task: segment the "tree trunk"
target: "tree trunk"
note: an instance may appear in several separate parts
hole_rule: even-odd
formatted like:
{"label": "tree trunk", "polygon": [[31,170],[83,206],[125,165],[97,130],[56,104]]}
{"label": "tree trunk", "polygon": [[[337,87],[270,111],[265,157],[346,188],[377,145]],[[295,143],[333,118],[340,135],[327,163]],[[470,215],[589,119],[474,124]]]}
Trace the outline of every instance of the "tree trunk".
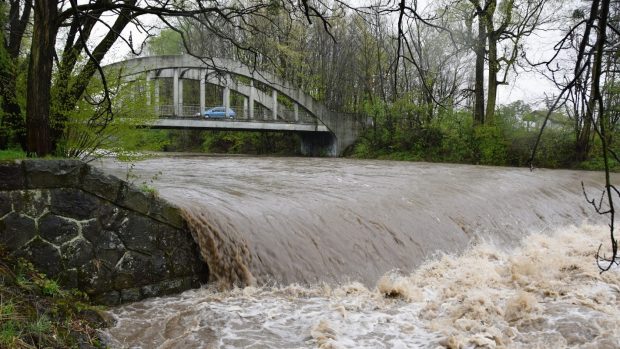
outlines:
{"label": "tree trunk", "polygon": [[496,1],[491,1],[484,16],[487,27],[488,49],[488,64],[489,70],[487,92],[487,100],[485,120],[486,123],[493,123],[495,108],[496,108],[497,92],[498,83],[497,76],[499,69],[499,64],[497,54],[497,45],[501,32],[496,32],[494,26],[493,19],[496,6]]}
{"label": "tree trunk", "polygon": [[485,116],[484,85],[485,54],[486,40],[486,28],[484,15],[480,12],[478,15],[478,35],[475,50],[476,59],[475,72],[475,95],[474,118],[474,125],[479,125],[484,124]]}
{"label": "tree trunk", "polygon": [[56,22],[57,18],[57,2],[48,0],[35,0],[33,34],[28,74],[27,91],[27,111],[26,115],[27,137],[27,150],[30,155],[35,154],[40,157],[50,154],[52,150],[52,145],[50,137],[50,96],[51,80],[55,47],[55,41],[58,27]]}
{"label": "tree trunk", "polygon": [[[591,143],[592,115],[592,108],[588,108],[584,116],[582,117],[583,125],[579,130],[578,112],[576,109],[576,127],[577,135],[575,145],[575,160],[579,162],[586,160],[590,151]],[[591,30],[595,27],[594,23],[598,15],[600,0],[593,0],[590,9],[590,14],[584,32],[583,38],[589,38]],[[577,56],[577,61],[575,65],[574,73],[577,78],[579,72],[582,68],[582,62],[584,59],[586,50],[589,43],[588,39],[582,39],[579,48]]]}
{"label": "tree trunk", "polygon": [[575,161],[580,162],[585,161],[588,157],[590,149],[591,139],[591,127],[592,123],[590,119],[584,118],[584,122],[583,126],[578,135],[575,146]]}

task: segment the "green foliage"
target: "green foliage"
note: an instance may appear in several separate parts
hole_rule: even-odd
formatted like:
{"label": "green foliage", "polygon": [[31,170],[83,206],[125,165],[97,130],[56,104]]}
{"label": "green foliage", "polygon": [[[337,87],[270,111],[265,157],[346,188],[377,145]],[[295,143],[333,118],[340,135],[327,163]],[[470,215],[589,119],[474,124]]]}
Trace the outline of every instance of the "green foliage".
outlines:
{"label": "green foliage", "polygon": [[78,101],[77,107],[66,115],[63,138],[58,146],[59,155],[87,159],[111,153],[128,158],[141,155],[134,152],[141,150],[160,150],[168,143],[163,133],[145,131],[141,127],[157,118],[154,108],[147,105],[148,95],[152,93],[152,86],[148,85],[144,79],[140,79],[127,83],[108,81],[108,86],[110,91],[111,105],[109,109],[104,96],[104,89],[101,80],[93,79],[87,88],[89,97]]}
{"label": "green foliage", "polygon": [[[409,102],[400,100],[392,104],[365,102],[364,112],[374,119],[374,125],[369,127],[354,146],[353,157],[479,164],[492,165],[527,166],[542,121],[546,112],[533,110],[523,102],[516,102],[498,109],[494,124],[474,127],[471,112],[448,109],[440,109],[432,119],[428,119],[429,112],[423,107],[413,105]],[[563,114],[554,113],[539,144],[535,162],[536,166],[553,168],[574,166],[574,135],[570,127],[570,123]],[[581,165],[582,168],[600,168],[597,161]]]}
{"label": "green foliage", "polygon": [[213,153],[255,154],[296,154],[297,150],[300,149],[299,142],[295,135],[289,133],[269,132],[247,132],[225,131],[213,131],[204,133],[204,138],[201,151]]}
{"label": "green foliage", "polygon": [[22,159],[26,158],[26,154],[23,150],[17,149],[11,149],[7,150],[0,150],[0,161],[3,160],[9,160]]}
{"label": "green foliage", "polygon": [[147,52],[151,55],[175,55],[182,54],[185,50],[182,39],[180,34],[172,29],[164,29],[160,31],[159,35],[149,38],[147,42]]}
{"label": "green foliage", "polygon": [[140,183],[139,189],[144,193],[154,197],[158,195],[157,189],[153,187],[145,182],[141,184]]}
{"label": "green foliage", "polygon": [[96,328],[104,325],[103,319],[96,324],[86,312],[97,313],[100,311],[89,305],[83,293],[66,291],[61,288],[55,281],[48,279],[45,275],[38,272],[31,263],[23,259],[15,259],[11,257],[0,247],[0,348],[52,348],[103,347],[97,336]]}
{"label": "green foliage", "polygon": [[477,151],[479,158],[479,163],[486,165],[506,165],[507,149],[505,138],[500,127],[492,125],[481,125],[474,128],[474,136],[476,141]]}
{"label": "green foliage", "polygon": [[47,279],[46,278],[42,278],[37,284],[41,290],[42,293],[47,296],[51,296],[52,297],[61,295],[61,291],[62,291],[60,287],[56,281]]}
{"label": "green foliage", "polygon": [[136,128],[131,130],[131,132],[123,133],[119,135],[122,148],[127,151],[162,151],[171,143],[167,131],[142,128]]}
{"label": "green foliage", "polygon": [[[602,156],[602,146],[600,138],[596,137],[594,141],[592,146],[591,153],[596,155],[578,164],[578,168],[586,170],[604,170],[604,160]],[[609,157],[609,163],[610,169],[614,172],[620,172],[620,164],[613,157]],[[620,147],[618,137],[614,137],[610,145],[612,149],[619,149]]]}

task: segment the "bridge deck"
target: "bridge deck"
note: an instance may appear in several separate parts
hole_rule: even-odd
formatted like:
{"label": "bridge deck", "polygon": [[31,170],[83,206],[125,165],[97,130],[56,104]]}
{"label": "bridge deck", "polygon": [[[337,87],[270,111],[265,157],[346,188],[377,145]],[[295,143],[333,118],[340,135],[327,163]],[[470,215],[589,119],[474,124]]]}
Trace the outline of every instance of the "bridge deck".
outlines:
{"label": "bridge deck", "polygon": [[330,132],[328,128],[324,125],[277,122],[253,121],[228,120],[220,119],[216,120],[212,119],[180,119],[162,118],[156,120],[148,125],[148,127],[166,129],[171,128],[186,129],[241,130],[272,131],[286,131],[309,132]]}

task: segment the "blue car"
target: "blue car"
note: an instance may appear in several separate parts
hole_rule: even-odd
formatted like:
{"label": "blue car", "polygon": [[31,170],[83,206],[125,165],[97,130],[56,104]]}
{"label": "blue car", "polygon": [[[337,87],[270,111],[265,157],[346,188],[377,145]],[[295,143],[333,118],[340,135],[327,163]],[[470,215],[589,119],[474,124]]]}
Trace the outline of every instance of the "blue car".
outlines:
{"label": "blue car", "polygon": [[[226,118],[233,119],[236,115],[233,109],[228,108],[227,113],[225,107],[216,107],[203,111],[202,116],[208,119],[219,119]],[[200,116],[198,112],[195,116]]]}

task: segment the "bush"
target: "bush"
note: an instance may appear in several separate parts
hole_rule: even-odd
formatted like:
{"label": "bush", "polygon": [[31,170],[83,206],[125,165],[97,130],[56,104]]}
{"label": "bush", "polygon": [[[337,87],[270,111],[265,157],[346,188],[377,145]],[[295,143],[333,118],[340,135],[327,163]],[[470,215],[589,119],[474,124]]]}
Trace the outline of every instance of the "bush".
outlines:
{"label": "bush", "polygon": [[474,128],[474,135],[476,143],[476,152],[478,155],[478,163],[486,165],[507,165],[507,148],[506,141],[501,128],[493,125],[481,125]]}
{"label": "bush", "polygon": [[[468,112],[444,109],[428,124],[402,123],[389,122],[389,120],[399,120],[399,115],[390,115],[390,108],[376,108],[368,108],[376,115],[374,127],[367,129],[355,146],[352,156],[362,158],[375,158],[401,160],[420,160],[441,162],[483,164],[491,165],[527,166],[539,129],[530,127],[510,113],[498,113],[494,124],[474,127],[472,114]],[[574,165],[574,135],[571,129],[556,125],[545,130],[539,144],[534,164],[539,167],[557,168],[562,167],[570,167]],[[600,162],[583,163],[581,168],[601,168]]]}

